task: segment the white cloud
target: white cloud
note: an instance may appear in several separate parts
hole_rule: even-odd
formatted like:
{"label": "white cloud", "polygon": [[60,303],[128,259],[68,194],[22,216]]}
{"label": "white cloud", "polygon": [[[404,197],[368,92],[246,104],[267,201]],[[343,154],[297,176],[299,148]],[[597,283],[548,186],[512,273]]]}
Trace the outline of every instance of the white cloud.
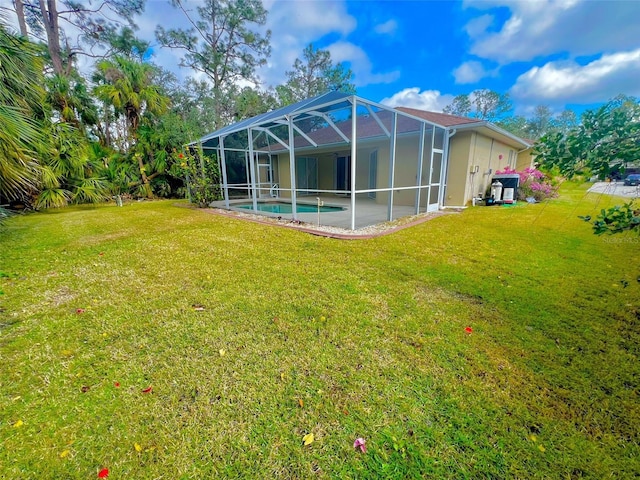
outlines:
{"label": "white cloud", "polygon": [[471,60],[463,63],[453,71],[453,76],[454,74],[456,84],[468,84],[475,83],[484,78],[490,76],[495,76],[495,72],[487,71],[480,61]]}
{"label": "white cloud", "polygon": [[571,57],[632,49],[639,47],[637,20],[640,16],[640,2],[632,1],[627,2],[623,1],[614,2],[575,0],[547,0],[527,1],[505,0],[501,1],[472,0],[465,2],[466,6],[484,10],[508,6],[511,15],[496,32],[486,13],[470,21],[465,28],[472,41],[470,52],[479,57],[494,60],[503,64],[518,61],[527,61],[543,56],[565,52]]}
{"label": "white cloud", "polygon": [[262,3],[268,11],[268,25],[274,35],[278,35],[277,30],[303,36],[310,40],[331,32],[336,32],[344,36],[352,32],[357,27],[357,20],[347,12],[345,0],[317,1],[309,1],[299,0],[295,1],[267,0]]}
{"label": "white cloud", "polygon": [[379,103],[392,107],[402,106],[424,110],[437,112],[441,112],[443,108],[451,103],[454,97],[448,94],[442,95],[440,91],[434,90],[430,90],[420,91],[419,87],[407,88],[396,93],[389,98],[385,98]]}
{"label": "white cloud", "polygon": [[272,54],[266,67],[261,68],[258,73],[264,85],[269,86],[277,85],[286,81],[285,72],[291,69],[296,58],[300,58],[305,47],[310,43],[314,43],[328,35],[337,35],[342,38],[354,31],[357,26],[357,20],[347,12],[346,4],[344,0],[327,1],[323,2],[300,0],[294,1],[272,0],[266,0],[262,2],[268,11],[267,28],[271,30],[272,34],[271,40]]}
{"label": "white cloud", "polygon": [[400,77],[400,71],[396,70],[383,73],[374,73],[372,64],[366,52],[361,48],[352,43],[344,41],[340,41],[328,46],[327,49],[331,54],[331,58],[335,64],[339,62],[348,62],[354,74],[354,82],[358,88],[360,87],[372,84],[390,83],[396,80]]}
{"label": "white cloud", "polygon": [[397,20],[391,19],[383,23],[377,25],[373,28],[375,32],[382,35],[387,34],[391,35],[395,33],[398,27]]}
{"label": "white cloud", "polygon": [[514,99],[522,102],[533,103],[587,103],[604,101],[621,93],[632,95],[640,95],[640,85],[637,80],[640,76],[640,48],[635,50],[605,55],[583,66],[573,61],[559,62],[550,62],[541,67],[535,67],[519,76],[510,93]]}

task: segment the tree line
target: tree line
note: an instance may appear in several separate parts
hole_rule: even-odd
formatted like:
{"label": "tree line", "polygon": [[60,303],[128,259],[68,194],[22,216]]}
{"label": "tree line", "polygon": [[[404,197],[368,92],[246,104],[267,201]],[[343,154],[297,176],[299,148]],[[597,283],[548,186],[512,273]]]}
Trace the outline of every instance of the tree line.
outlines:
{"label": "tree line", "polygon": [[[144,10],[145,0],[104,0],[98,3],[87,0],[15,0],[13,9],[0,10],[0,203],[21,202],[40,208],[55,207],[77,202],[94,202],[125,194],[142,197],[185,196],[187,178],[195,179],[204,162],[195,163],[183,154],[183,145],[225,125],[332,90],[356,93],[352,71],[341,63],[334,64],[328,51],[308,45],[286,74],[286,82],[273,88],[260,85],[256,72],[271,56],[270,32],[264,29],[268,14],[260,0],[204,0],[194,10],[181,0],[169,0],[178,14],[183,15],[189,26],[184,29],[157,27],[155,33],[158,45],[180,51],[180,65],[197,74],[180,83],[174,74],[153,63],[150,44],[137,38],[133,18]],[[534,149],[542,168],[555,168],[564,175],[586,174],[606,175],[640,158],[640,113],[637,98],[619,96],[600,108],[584,112],[579,118],[571,109],[555,115],[548,106],[538,105],[529,118],[513,114],[513,105],[508,95],[484,89],[457,96],[443,112],[491,121],[515,135],[535,141]],[[10,30],[8,15],[16,15],[19,32]],[[78,67],[90,63],[91,69]]]}
{"label": "tree line", "polygon": [[[174,8],[188,20],[189,29],[155,29],[158,44],[181,52],[180,65],[200,75],[182,82],[172,73],[153,63],[150,44],[137,38],[133,17],[144,10],[144,0],[106,0],[100,3],[71,0],[14,1],[14,9],[0,11],[0,193],[0,204],[21,203],[38,208],[59,207],[70,203],[93,202],[127,194],[139,197],[185,196],[187,178],[196,176],[182,149],[185,144],[227,124],[331,90],[355,93],[351,71],[340,63],[334,64],[328,51],[308,45],[286,74],[287,81],[276,88],[262,88],[255,72],[270,56],[270,32],[256,33],[266,23],[267,13],[260,0],[205,0],[193,11],[180,0],[170,0]],[[9,15],[16,15],[20,31],[14,32],[9,26]],[[91,63],[91,69],[79,67]]]}

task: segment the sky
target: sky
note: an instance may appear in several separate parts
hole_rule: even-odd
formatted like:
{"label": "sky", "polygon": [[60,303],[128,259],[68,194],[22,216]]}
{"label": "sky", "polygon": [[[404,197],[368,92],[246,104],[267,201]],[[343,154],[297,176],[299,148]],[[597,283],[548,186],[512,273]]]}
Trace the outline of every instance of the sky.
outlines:
{"label": "sky", "polygon": [[[440,1],[418,0],[407,1],[337,0],[262,0],[269,13],[266,27],[271,31],[272,53],[267,65],[257,72],[263,86],[274,86],[286,81],[285,73],[308,44],[330,51],[333,60],[351,68],[359,96],[391,106],[401,105],[440,112],[457,95],[479,89],[489,89],[511,95],[516,114],[528,116],[538,104],[549,106],[555,113],[570,108],[580,111],[604,102],[619,94],[640,96],[640,0],[535,0],[531,1],[489,0]],[[154,30],[159,23],[166,28],[186,27],[186,19],[165,0],[147,0],[146,11],[135,20],[139,27],[138,36],[153,43],[153,61],[184,78],[192,72],[179,67],[180,51],[161,48],[154,39]],[[182,0],[186,8],[195,8],[198,0]]]}

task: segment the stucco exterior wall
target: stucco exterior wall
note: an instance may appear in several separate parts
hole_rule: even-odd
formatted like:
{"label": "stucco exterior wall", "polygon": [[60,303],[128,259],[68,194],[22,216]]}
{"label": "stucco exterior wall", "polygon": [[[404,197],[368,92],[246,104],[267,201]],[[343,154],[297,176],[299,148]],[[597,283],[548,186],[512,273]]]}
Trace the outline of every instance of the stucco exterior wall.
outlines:
{"label": "stucco exterior wall", "polygon": [[472,154],[471,147],[474,143],[476,132],[461,132],[452,137],[449,150],[449,160],[447,176],[447,184],[444,202],[445,206],[460,206],[466,204],[465,199],[467,195],[465,178],[468,176],[470,161]]}
{"label": "stucco exterior wall", "polygon": [[526,169],[524,168],[533,167],[535,157],[532,153],[532,149],[530,148],[519,153],[518,152],[517,159],[516,170],[520,171]]}
{"label": "stucco exterior wall", "polygon": [[[415,189],[394,192],[394,205],[406,205],[411,206],[415,204],[419,159],[419,135],[412,135],[399,138],[396,143],[394,182],[395,187],[416,187]],[[356,190],[363,190],[372,188],[369,184],[370,178],[370,160],[372,152],[377,152],[377,167],[376,180],[374,188],[389,188],[390,160],[390,142],[386,140],[361,142],[357,148],[356,179]],[[350,156],[350,149],[338,149],[334,147],[310,151],[300,152],[297,157],[310,157],[318,159],[318,190],[330,190],[335,189],[335,180],[336,170],[335,159],[339,156]],[[283,152],[274,157],[274,168],[278,173],[277,179],[281,189],[290,189],[291,184],[289,158],[289,152]],[[420,180],[422,185],[429,184],[430,175],[430,139],[425,139],[422,176]],[[375,202],[381,204],[387,204],[389,192],[377,192]],[[286,198],[290,198],[290,192],[282,190],[280,196]],[[435,177],[439,175],[439,166],[434,166]],[[430,203],[437,203],[437,195],[434,191],[434,198]]]}
{"label": "stucco exterior wall", "polygon": [[476,132],[459,132],[451,138],[449,157],[449,168],[447,178],[447,188],[445,199],[445,206],[463,206],[469,204],[474,196],[480,195],[484,196],[491,183],[493,176],[497,170],[501,170],[508,166],[511,168],[520,169],[520,165],[526,163],[526,158],[519,156],[516,149],[499,141]]}
{"label": "stucco exterior wall", "polygon": [[[519,170],[531,165],[532,158],[529,150],[518,154],[516,149],[499,141],[474,131],[463,131],[455,134],[451,139],[447,180],[447,186],[444,202],[444,206],[461,206],[469,204],[474,195],[482,195],[486,192],[496,171],[508,166]],[[372,152],[377,151],[377,171],[375,188],[389,188],[389,169],[390,149],[389,140],[360,142],[357,149],[356,190],[369,189],[369,173],[370,156]],[[417,183],[419,139],[418,134],[399,138],[396,144],[396,163],[394,175],[394,186],[414,187]],[[350,156],[351,150],[347,146],[341,148],[331,147],[310,151],[300,152],[298,156],[318,158],[318,190],[335,190],[335,178],[336,172],[335,159],[339,156]],[[278,183],[282,189],[289,189],[291,184],[288,152],[278,153],[275,169],[278,173]],[[429,184],[430,177],[437,176],[439,169],[434,167],[434,172],[429,172],[430,150],[430,141],[425,142],[423,171],[421,185]],[[414,205],[416,197],[416,189],[394,192],[394,205]],[[380,204],[387,204],[389,192],[377,192],[375,201]],[[437,188],[433,188],[431,203],[437,203]],[[283,190],[279,195],[286,198],[290,197],[290,192]],[[422,194],[421,205],[426,202]],[[437,177],[431,180],[437,182]]]}

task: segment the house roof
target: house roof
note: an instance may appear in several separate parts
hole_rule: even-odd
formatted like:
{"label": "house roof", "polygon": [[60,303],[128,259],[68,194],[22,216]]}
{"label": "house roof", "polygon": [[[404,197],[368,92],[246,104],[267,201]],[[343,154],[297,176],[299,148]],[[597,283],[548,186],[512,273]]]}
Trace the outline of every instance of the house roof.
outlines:
{"label": "house roof", "polygon": [[447,127],[471,123],[477,123],[477,119],[442,113],[427,111],[406,107],[397,107],[396,110],[410,114],[441,125]]}
{"label": "house roof", "polygon": [[[296,121],[316,115],[316,112],[326,113],[332,110],[349,107],[354,100],[379,108],[378,116],[388,129],[390,128],[390,119],[393,109],[349,94],[333,91],[244,120],[222,128],[203,137],[198,141],[202,143],[251,128],[263,127],[268,128],[282,124],[285,117],[292,115],[296,115]],[[398,124],[398,134],[417,130],[411,120],[415,121],[420,120],[436,126],[458,131],[465,130],[473,130],[519,149],[529,148],[531,143],[512,134],[488,121],[436,112],[425,111],[408,107],[398,107],[394,109],[400,113]],[[374,119],[366,117],[358,120],[358,138],[370,138],[384,134]],[[314,141],[320,144],[332,143],[341,139],[339,135],[332,127],[308,133]],[[349,138],[351,134],[351,121],[336,122],[336,127]],[[295,147],[311,146],[311,144],[304,139],[296,136]]]}
{"label": "house roof", "polygon": [[506,144],[519,149],[526,149],[531,147],[534,142],[517,136],[507,131],[488,121],[448,114],[426,111],[405,107],[397,107],[398,110],[429,121],[438,123],[457,131],[468,130],[474,130],[487,136],[501,141]]}
{"label": "house roof", "polygon": [[[340,92],[333,91],[259,115],[241,121],[222,128],[202,137],[199,141],[203,144],[215,139],[252,128],[269,128],[282,125],[285,118],[294,114],[297,121],[316,116],[319,112],[324,114],[351,106],[354,101],[363,106],[367,105],[383,112],[392,112],[393,108],[373,102],[360,97]],[[416,120],[442,127],[439,123],[425,118],[415,117]],[[408,119],[411,113],[398,111]],[[192,142],[191,145],[199,142]]]}

